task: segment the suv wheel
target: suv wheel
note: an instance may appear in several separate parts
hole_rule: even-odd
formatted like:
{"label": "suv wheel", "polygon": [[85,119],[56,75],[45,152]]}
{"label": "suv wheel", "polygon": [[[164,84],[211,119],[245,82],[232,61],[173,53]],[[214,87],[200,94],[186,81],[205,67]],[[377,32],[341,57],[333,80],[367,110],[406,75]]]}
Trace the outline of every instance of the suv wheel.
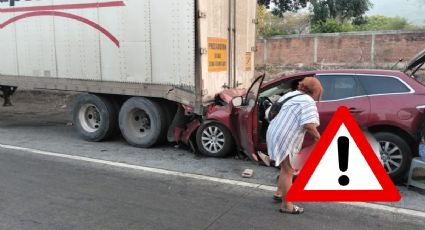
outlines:
{"label": "suv wheel", "polygon": [[401,182],[409,167],[412,158],[411,153],[409,146],[405,140],[399,136],[392,133],[386,132],[379,132],[374,134],[374,136],[377,140],[380,145],[381,160],[383,163],[385,169],[391,178],[395,182]]}

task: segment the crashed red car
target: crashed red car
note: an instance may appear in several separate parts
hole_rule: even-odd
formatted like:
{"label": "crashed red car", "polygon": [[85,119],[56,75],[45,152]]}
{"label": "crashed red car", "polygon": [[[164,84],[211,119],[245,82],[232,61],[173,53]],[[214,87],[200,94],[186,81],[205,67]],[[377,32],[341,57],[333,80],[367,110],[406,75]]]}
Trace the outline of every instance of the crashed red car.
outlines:
{"label": "crashed red car", "polygon": [[[194,122],[186,132],[186,142],[196,130],[196,143],[200,152],[205,155],[215,157],[223,157],[229,154],[234,150],[244,151],[252,160],[257,160],[257,151],[266,152],[266,131],[269,123],[267,119],[266,111],[279,97],[288,92],[296,89],[299,81],[308,76],[316,76],[321,82],[324,89],[322,100],[317,104],[321,123],[318,131],[323,132],[337,108],[341,106],[347,106],[360,126],[372,133],[381,146],[380,155],[385,168],[391,177],[395,180],[401,179],[409,167],[412,157],[416,155],[423,117],[423,111],[425,107],[425,86],[413,78],[416,72],[422,66],[425,59],[424,51],[413,60],[405,71],[377,70],[348,70],[304,72],[278,78],[263,84],[264,76],[257,78],[247,92],[234,90],[228,90],[217,95],[215,103],[210,106],[202,122]],[[308,145],[307,139],[304,145]]]}

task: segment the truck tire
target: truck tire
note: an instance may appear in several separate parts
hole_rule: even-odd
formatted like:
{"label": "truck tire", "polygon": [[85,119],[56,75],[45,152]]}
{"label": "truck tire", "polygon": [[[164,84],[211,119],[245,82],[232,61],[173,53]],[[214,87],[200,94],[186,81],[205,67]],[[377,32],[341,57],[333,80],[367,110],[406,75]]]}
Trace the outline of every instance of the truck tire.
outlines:
{"label": "truck tire", "polygon": [[121,101],[116,97],[112,95],[109,95],[106,97],[105,98],[110,101],[112,106],[113,106],[115,117],[115,126],[110,135],[110,138],[116,137],[116,136],[120,135],[120,130],[118,126],[118,120],[119,112],[121,108],[121,106],[123,102]]}
{"label": "truck tire", "polygon": [[119,115],[119,126],[123,136],[129,144],[138,147],[147,148],[151,147],[160,141],[165,134],[166,122],[166,117],[163,110],[156,101],[141,97],[133,97],[126,101],[121,108]]}
{"label": "truck tire", "polygon": [[224,157],[229,155],[232,149],[233,144],[233,140],[231,135],[227,128],[223,125],[215,122],[209,122],[211,123],[206,123],[201,126],[198,130],[196,134],[196,142],[199,150],[203,155],[211,157]]}
{"label": "truck tire", "polygon": [[85,94],[78,96],[75,100],[72,111],[73,117],[73,121],[79,133],[82,138],[88,141],[97,142],[104,140],[111,137],[116,132],[117,128],[117,122],[118,112],[115,107],[109,99],[105,97],[99,95],[89,94]]}
{"label": "truck tire", "polygon": [[380,145],[381,149],[380,151],[381,155],[381,159],[387,172],[391,178],[395,183],[401,182],[407,171],[409,169],[412,157],[411,150],[408,144],[404,139],[397,135],[392,133],[386,132],[380,132],[372,134],[376,139]]}
{"label": "truck tire", "polygon": [[161,109],[162,109],[163,113],[160,113],[164,116],[162,116],[164,123],[164,130],[159,141],[158,140],[157,144],[161,144],[169,142],[168,141],[167,134],[172,123],[174,117],[177,112],[177,106],[175,103],[164,100],[157,100],[156,103],[159,104]]}

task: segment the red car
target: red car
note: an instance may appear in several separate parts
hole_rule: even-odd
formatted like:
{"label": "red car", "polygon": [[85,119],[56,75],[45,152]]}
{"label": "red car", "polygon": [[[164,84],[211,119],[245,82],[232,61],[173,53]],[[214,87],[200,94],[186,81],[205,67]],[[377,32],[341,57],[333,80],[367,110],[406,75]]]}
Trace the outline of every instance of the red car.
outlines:
{"label": "red car", "polygon": [[[318,131],[323,132],[337,108],[341,106],[348,107],[360,126],[373,134],[381,146],[381,158],[388,173],[395,180],[400,180],[404,176],[413,156],[417,155],[417,149],[419,137],[419,128],[422,124],[423,112],[425,108],[425,86],[412,77],[421,66],[425,58],[425,52],[415,58],[404,72],[385,70],[348,70],[304,72],[288,76],[284,76],[263,84],[264,75],[256,79],[245,95],[239,96],[241,91],[228,90],[218,95],[215,103],[211,105],[202,124],[198,123],[199,127],[196,133],[196,141],[199,151],[207,156],[222,157],[231,153],[233,149],[241,150],[252,159],[257,160],[256,151],[267,152],[266,139],[266,131],[269,123],[266,118],[266,111],[276,99],[287,92],[296,89],[299,81],[308,76],[316,76],[321,82],[324,89],[322,100],[317,104],[320,116],[321,124]],[[192,126],[190,130],[194,132],[196,128]],[[304,142],[308,146],[308,139]]]}

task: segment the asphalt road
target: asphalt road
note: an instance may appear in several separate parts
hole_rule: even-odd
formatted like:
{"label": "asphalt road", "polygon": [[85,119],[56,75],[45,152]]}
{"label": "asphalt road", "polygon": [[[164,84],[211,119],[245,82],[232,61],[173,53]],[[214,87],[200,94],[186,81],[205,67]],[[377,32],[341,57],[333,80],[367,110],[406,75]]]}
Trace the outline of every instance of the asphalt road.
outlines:
{"label": "asphalt road", "polygon": [[167,176],[94,164],[37,155],[23,152],[0,149],[0,229],[44,229],[156,229],[305,229],[359,229],[360,225],[362,229],[423,229],[425,220],[406,216],[335,204],[304,204],[307,213],[299,216],[285,215],[277,212],[278,205],[271,200],[269,192],[174,176]]}
{"label": "asphalt road", "polygon": [[[272,192],[209,181],[152,173],[136,170],[47,156],[0,147],[0,229],[111,229],[359,229],[424,229],[425,191],[417,189],[407,190],[404,186],[399,187],[402,197],[402,202],[383,204],[403,209],[388,212],[373,208],[360,208],[352,205],[315,203],[302,205],[306,208],[306,213],[300,216],[283,215],[277,212],[279,206],[270,199]],[[129,146],[120,136],[102,143],[91,143],[81,140],[70,122],[69,108],[73,95],[18,92],[14,99],[15,107],[0,107],[0,144],[47,151],[81,157],[155,168],[264,185],[275,186],[277,169],[258,166],[252,162],[235,158],[217,159],[198,156],[183,148],[174,148],[172,144],[149,149],[140,149]],[[245,179],[240,176],[242,171],[248,167],[254,170],[253,178]],[[410,210],[418,210],[422,218],[399,214]]]}

